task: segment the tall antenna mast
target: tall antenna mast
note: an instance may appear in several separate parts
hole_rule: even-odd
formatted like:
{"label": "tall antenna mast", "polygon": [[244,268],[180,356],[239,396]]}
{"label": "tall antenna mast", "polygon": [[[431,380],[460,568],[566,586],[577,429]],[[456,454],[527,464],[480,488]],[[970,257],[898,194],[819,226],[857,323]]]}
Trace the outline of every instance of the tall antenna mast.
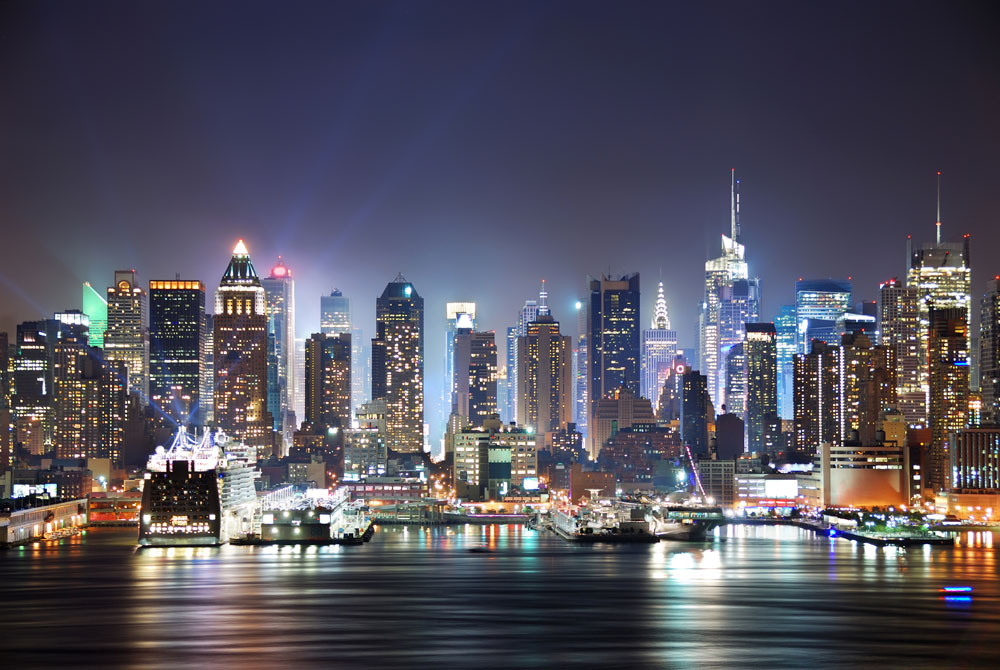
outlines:
{"label": "tall antenna mast", "polygon": [[731,168],[731,236],[734,242],[739,242],[740,238],[739,209],[739,205],[738,180],[735,179],[735,168]]}
{"label": "tall antenna mast", "polygon": [[937,213],[936,232],[937,244],[941,244],[941,226],[940,201],[940,181],[941,173],[939,170],[937,173]]}

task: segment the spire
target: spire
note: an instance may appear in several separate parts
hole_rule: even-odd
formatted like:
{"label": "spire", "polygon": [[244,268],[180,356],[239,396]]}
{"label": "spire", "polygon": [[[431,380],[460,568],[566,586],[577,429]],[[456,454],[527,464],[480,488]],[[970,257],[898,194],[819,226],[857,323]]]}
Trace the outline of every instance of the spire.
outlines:
{"label": "spire", "polygon": [[937,173],[937,211],[936,234],[937,245],[941,243],[941,226],[940,201],[940,181],[941,173],[939,170]]}
{"label": "spire", "polygon": [[664,294],[663,283],[661,280],[658,286],[658,293],[654,311],[654,316],[652,322],[652,329],[666,330],[670,328],[670,324],[667,307]]}
{"label": "spire", "polygon": [[548,293],[545,286],[545,281],[543,278],[539,295],[538,316],[547,316],[551,314],[547,303]]}
{"label": "spire", "polygon": [[250,284],[259,285],[259,279],[251,260],[247,248],[241,238],[233,249],[233,255],[229,264],[223,276],[222,284]]}
{"label": "spire", "polygon": [[248,251],[242,239],[239,239],[233,251],[233,256],[249,256]]}
{"label": "spire", "polygon": [[731,168],[731,236],[734,242],[740,242],[741,233],[739,219],[739,189],[738,191],[739,181],[735,177],[735,168]]}

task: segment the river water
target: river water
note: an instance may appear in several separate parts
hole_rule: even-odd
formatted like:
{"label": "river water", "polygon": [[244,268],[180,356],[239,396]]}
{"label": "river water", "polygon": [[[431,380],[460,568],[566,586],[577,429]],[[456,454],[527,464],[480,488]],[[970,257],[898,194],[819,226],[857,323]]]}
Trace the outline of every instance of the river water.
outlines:
{"label": "river water", "polygon": [[[554,668],[567,666],[621,668],[1000,668],[1000,586],[994,536],[966,534],[955,548],[876,548],[841,539],[822,538],[796,528],[728,526],[711,542],[579,546],[517,526],[427,527],[381,527],[369,544],[360,547],[135,549],[132,529],[95,529],[78,538],[0,551],[0,652],[4,667],[190,667]],[[972,596],[943,597],[943,586],[973,586]]]}

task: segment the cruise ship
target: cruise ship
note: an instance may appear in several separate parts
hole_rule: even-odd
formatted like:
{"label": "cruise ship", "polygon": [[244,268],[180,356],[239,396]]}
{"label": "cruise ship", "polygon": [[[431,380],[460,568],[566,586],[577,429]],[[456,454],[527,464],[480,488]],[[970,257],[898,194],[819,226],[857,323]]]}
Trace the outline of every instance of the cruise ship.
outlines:
{"label": "cruise ship", "polygon": [[257,504],[255,482],[258,474],[255,450],[231,438],[221,431],[206,432],[199,438],[181,426],[168,450],[159,445],[149,458],[143,488],[138,539],[140,546],[220,545],[234,537],[248,533],[252,530]]}

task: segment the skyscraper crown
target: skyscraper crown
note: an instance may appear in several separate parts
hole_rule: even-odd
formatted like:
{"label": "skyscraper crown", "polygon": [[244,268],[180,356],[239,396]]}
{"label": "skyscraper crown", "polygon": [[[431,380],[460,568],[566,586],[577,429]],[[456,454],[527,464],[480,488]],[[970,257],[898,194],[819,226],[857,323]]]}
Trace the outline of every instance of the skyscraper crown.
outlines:
{"label": "skyscraper crown", "polygon": [[251,261],[246,246],[241,238],[235,246],[231,260],[223,276],[221,284],[254,284],[259,285],[259,279]]}

